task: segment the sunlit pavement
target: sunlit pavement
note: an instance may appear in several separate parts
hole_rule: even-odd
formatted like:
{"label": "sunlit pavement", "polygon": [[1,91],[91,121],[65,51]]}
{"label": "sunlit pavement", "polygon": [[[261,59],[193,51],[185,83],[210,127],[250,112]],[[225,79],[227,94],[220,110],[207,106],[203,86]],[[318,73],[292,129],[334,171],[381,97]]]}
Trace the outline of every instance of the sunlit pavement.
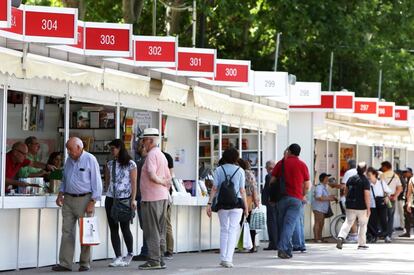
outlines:
{"label": "sunlit pavement", "polygon": [[[219,266],[219,254],[212,252],[174,254],[174,260],[167,260],[167,269],[154,271],[140,271],[137,267],[141,262],[132,262],[129,267],[119,268],[108,268],[109,260],[96,261],[92,263],[92,269],[86,274],[175,274],[179,275],[194,274],[252,274],[256,275],[263,274],[359,274],[414,274],[414,239],[407,240],[399,239],[390,244],[386,244],[381,241],[376,244],[370,244],[368,250],[357,250],[357,244],[345,244],[342,250],[337,250],[334,243],[324,244],[317,244],[309,242],[307,253],[295,253],[293,258],[288,260],[277,259],[276,251],[264,251],[260,248],[258,253],[251,254],[247,253],[236,253],[234,259],[234,268],[226,269]],[[37,269],[29,269],[11,272],[5,272],[0,274],[51,274],[50,267]],[[267,244],[263,242],[262,247]]]}

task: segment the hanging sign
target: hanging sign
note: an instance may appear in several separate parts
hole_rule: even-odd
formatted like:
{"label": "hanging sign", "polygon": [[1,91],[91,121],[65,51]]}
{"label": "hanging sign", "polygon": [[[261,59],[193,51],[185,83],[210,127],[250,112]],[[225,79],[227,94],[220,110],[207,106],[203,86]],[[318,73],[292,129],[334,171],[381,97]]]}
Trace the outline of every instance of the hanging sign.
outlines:
{"label": "hanging sign", "polygon": [[354,113],[357,114],[377,115],[378,113],[378,99],[376,98],[355,98],[355,108]]}
{"label": "hanging sign", "polygon": [[52,47],[62,50],[78,54],[94,56],[130,57],[132,56],[132,24],[102,23],[78,21],[77,34],[77,44],[72,46],[64,45],[66,46],[58,46]]}
{"label": "hanging sign", "polygon": [[302,110],[311,109],[320,109],[322,110],[333,109],[334,105],[334,98],[333,93],[326,93],[324,98],[322,101],[321,86],[321,82],[296,82],[295,85],[291,85],[289,95],[289,101],[291,105],[290,108],[295,109],[304,109]]}
{"label": "hanging sign", "polygon": [[23,41],[23,14],[24,14],[23,10],[16,8],[13,7],[11,11],[11,23],[9,28],[1,28],[0,31],[0,36],[12,39],[14,40]]}
{"label": "hanging sign", "polygon": [[216,62],[216,75],[214,79],[214,85],[223,86],[248,86],[249,82],[250,61],[239,60],[217,59]]}
{"label": "hanging sign", "polygon": [[[319,98],[320,102],[318,104],[300,105],[296,105],[297,104],[294,100],[290,102],[295,103],[295,105],[289,105],[290,110],[294,111],[311,112],[332,112],[334,111],[335,103],[335,97],[334,92],[320,92],[320,96]],[[301,102],[306,102],[305,100],[301,100]],[[298,82],[296,82],[297,86]],[[316,101],[316,99],[313,100]]]}
{"label": "hanging sign", "polygon": [[254,71],[254,85],[253,87],[255,96],[261,96],[280,97],[287,96],[288,92],[288,73],[284,72]]}
{"label": "hanging sign", "polygon": [[354,92],[334,92],[335,98],[335,112],[342,113],[349,112],[353,113],[354,111],[354,99],[355,95]]}
{"label": "hanging sign", "polygon": [[157,68],[166,67],[176,67],[177,52],[178,42],[178,38],[174,37],[140,36],[135,36],[134,38],[135,52],[134,57],[136,66],[145,67],[159,67]]}
{"label": "hanging sign", "polygon": [[408,121],[409,106],[395,106],[395,120],[398,121]]}
{"label": "hanging sign", "polygon": [[21,5],[19,9],[12,9],[11,27],[4,29],[0,32],[0,36],[27,42],[51,43],[58,44],[77,44],[77,9],[67,8],[61,8],[37,6],[31,6]]}
{"label": "hanging sign", "polygon": [[0,28],[10,28],[11,26],[11,0],[0,0]]}
{"label": "hanging sign", "polygon": [[395,105],[395,103],[393,102],[378,102],[378,117],[381,118],[385,118],[394,119],[395,109],[394,111]]}
{"label": "hanging sign", "polygon": [[178,47],[178,64],[176,70],[177,75],[189,76],[210,77],[215,77],[215,73],[216,49],[210,49],[190,48]]}

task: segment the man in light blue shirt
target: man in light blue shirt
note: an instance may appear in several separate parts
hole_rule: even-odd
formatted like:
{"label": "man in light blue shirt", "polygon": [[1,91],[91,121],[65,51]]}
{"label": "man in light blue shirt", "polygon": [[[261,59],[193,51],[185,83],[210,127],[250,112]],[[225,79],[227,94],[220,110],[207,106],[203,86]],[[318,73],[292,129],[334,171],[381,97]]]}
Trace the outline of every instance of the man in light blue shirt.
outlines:
{"label": "man in light blue shirt", "polygon": [[[86,215],[93,216],[95,203],[101,199],[102,187],[102,183],[99,165],[95,157],[91,154],[83,150],[83,143],[78,137],[71,137],[66,144],[69,157],[64,166],[64,172],[61,187],[56,202],[57,206],[62,207],[63,224],[62,225],[62,237],[59,256],[59,264],[52,268],[53,271],[71,271],[73,262],[75,243],[75,229],[77,220]],[[90,246],[81,246],[80,264],[79,271],[88,271],[90,268]]]}

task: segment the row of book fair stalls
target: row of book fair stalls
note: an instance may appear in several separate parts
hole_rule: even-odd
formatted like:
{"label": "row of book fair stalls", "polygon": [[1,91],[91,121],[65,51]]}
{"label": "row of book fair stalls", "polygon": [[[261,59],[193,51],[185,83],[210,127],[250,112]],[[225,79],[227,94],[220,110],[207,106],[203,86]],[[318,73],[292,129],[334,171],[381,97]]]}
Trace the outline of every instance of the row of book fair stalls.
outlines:
{"label": "row of book fair stalls", "polygon": [[[64,143],[71,136],[78,136],[83,140],[86,150],[95,155],[102,169],[110,157],[107,144],[114,138],[122,138],[134,158],[138,136],[145,127],[158,127],[162,136],[162,149],[170,154],[174,160],[173,208],[172,217],[176,252],[207,250],[219,247],[219,223],[216,215],[211,220],[204,214],[212,181],[211,175],[224,149],[232,147],[239,149],[243,158],[250,162],[259,183],[263,183],[265,174],[264,163],[270,159],[276,159],[276,134],[278,125],[286,128],[287,111],[222,94],[195,86],[191,87],[171,81],[147,77],[120,70],[87,66],[29,53],[24,56],[22,52],[0,47],[0,76],[1,166],[0,218],[3,222],[0,228],[0,270],[5,270],[52,265],[57,262],[61,235],[62,215],[55,203],[60,177],[20,179],[41,184],[41,188],[10,190],[5,183],[5,156],[15,142],[35,135],[41,146],[39,157],[45,163],[52,152],[60,152],[66,157]],[[93,259],[104,259],[113,257],[105,214],[104,197],[96,204],[101,244],[93,248]],[[138,252],[142,244],[142,232],[136,219],[131,227],[134,234],[134,253]],[[78,241],[74,257],[78,258],[80,249]]]}
{"label": "row of book fair stalls", "polygon": [[[345,173],[348,168],[348,160],[356,160],[357,163],[364,161],[369,166],[379,169],[382,161],[388,161],[392,164],[393,170],[403,170],[406,168],[414,166],[414,149],[413,144],[414,138],[412,130],[410,128],[384,123],[373,122],[373,120],[353,117],[348,115],[321,114],[317,115],[314,114],[314,153],[313,164],[314,184],[318,184],[318,176],[322,173],[327,173],[331,175],[331,181],[336,182],[340,182]],[[313,224],[310,206],[305,217],[305,226],[306,238],[313,238],[312,228]],[[332,203],[332,207],[335,215],[328,220],[330,221],[336,217],[341,211],[338,204]],[[399,227],[399,215],[397,210],[394,222],[394,227]],[[324,229],[325,236],[330,236],[329,221]],[[330,189],[331,193],[339,198],[339,190],[335,189]],[[309,195],[309,201],[313,196],[312,191]]]}

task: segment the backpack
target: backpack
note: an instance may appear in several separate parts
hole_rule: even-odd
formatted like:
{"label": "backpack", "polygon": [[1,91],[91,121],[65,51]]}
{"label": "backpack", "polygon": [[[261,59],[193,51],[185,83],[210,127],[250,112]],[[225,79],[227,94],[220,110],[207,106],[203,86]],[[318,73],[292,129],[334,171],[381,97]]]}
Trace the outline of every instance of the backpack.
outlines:
{"label": "backpack", "polygon": [[225,180],[221,183],[219,190],[219,192],[217,198],[217,204],[220,209],[233,209],[238,207],[239,202],[236,190],[235,190],[234,186],[233,178],[240,168],[237,168],[236,170],[231,177],[228,177],[222,165],[221,167],[225,176]]}

